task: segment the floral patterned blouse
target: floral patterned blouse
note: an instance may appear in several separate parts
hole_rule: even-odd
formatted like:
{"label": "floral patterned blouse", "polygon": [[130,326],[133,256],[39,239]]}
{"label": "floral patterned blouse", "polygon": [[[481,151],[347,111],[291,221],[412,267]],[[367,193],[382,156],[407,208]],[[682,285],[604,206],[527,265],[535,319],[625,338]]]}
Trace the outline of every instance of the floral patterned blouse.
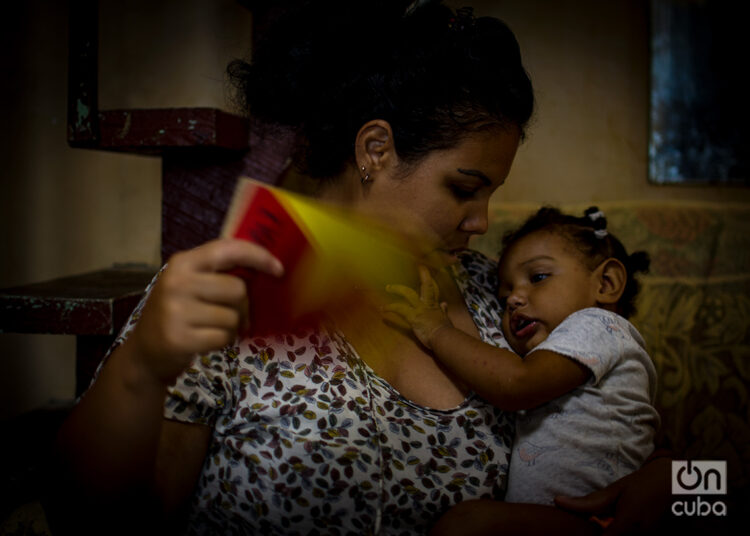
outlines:
{"label": "floral patterned blouse", "polygon": [[[168,419],[210,425],[213,429],[208,454],[198,480],[189,515],[187,534],[340,535],[414,535],[426,533],[437,517],[459,501],[476,498],[503,498],[513,430],[512,415],[498,410],[472,393],[456,408],[438,411],[407,400],[363,362],[342,334],[330,326],[311,331],[268,338],[246,338],[223,350],[199,357],[170,390],[164,413]],[[455,278],[483,341],[503,345],[499,304],[495,299],[496,263],[476,252],[467,250],[454,268]],[[123,330],[123,338],[138,320],[139,308]]]}

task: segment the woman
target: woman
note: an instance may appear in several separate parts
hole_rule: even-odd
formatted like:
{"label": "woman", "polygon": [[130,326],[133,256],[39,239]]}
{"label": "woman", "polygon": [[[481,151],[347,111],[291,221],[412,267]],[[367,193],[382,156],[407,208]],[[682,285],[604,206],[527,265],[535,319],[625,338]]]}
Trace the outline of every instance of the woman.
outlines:
{"label": "woman", "polygon": [[[378,295],[366,300],[357,315],[338,311],[316,329],[260,339],[234,340],[246,326],[247,296],[241,280],[225,272],[239,266],[280,277],[284,267],[265,250],[250,243],[220,239],[174,256],[151,289],[147,303],[137,309],[94,384],[66,421],[60,436],[60,452],[84,495],[98,498],[86,515],[109,520],[114,512],[125,531],[146,521],[144,493],[151,489],[159,518],[188,533],[341,534],[421,534],[451,505],[472,498],[502,498],[508,461],[512,417],[488,405],[438,365],[427,350],[383,319]],[[514,36],[501,21],[452,12],[438,3],[423,3],[405,12],[393,2],[334,2],[307,7],[280,21],[257,48],[252,65],[236,62],[230,70],[254,119],[292,128],[298,136],[297,167],[314,180],[317,197],[379,220],[427,244],[452,266],[438,281],[453,325],[489,343],[502,337],[493,289],[494,263],[474,252],[458,253],[472,235],[486,232],[488,198],[504,182],[532,111],[533,95]],[[561,511],[561,526],[579,527],[587,521]]]}

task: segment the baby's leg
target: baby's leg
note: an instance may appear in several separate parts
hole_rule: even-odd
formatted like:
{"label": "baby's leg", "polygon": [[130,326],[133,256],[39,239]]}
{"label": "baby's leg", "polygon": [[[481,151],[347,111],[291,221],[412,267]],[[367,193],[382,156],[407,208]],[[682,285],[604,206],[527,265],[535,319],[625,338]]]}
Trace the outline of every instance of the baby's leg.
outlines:
{"label": "baby's leg", "polygon": [[481,499],[462,502],[453,507],[440,518],[430,532],[430,536],[474,536],[493,535],[510,536],[516,534],[526,536],[548,536],[552,534],[579,535],[595,535],[601,533],[601,528],[586,519],[551,506],[532,504],[508,503],[486,499]]}

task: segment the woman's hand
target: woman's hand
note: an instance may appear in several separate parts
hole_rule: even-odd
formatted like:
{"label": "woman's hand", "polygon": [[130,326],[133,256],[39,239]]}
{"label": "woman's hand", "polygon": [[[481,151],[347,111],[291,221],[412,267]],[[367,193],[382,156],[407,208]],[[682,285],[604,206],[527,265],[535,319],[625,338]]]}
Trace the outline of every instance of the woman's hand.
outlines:
{"label": "woman's hand", "polygon": [[236,267],[254,269],[277,277],[283,274],[282,264],[264,248],[246,241],[231,239],[219,239],[190,250],[173,255],[153,288],[136,327],[124,344],[131,346],[131,353],[138,362],[139,367],[148,377],[166,385],[170,384],[192,361],[194,354],[218,349],[231,343],[239,332],[248,328],[248,305],[247,292],[243,279],[225,272]]}
{"label": "woman's hand", "polygon": [[616,481],[607,487],[582,497],[556,497],[555,502],[557,506],[572,512],[593,514],[600,518],[614,517],[608,525],[602,535],[611,536],[626,534],[649,534],[657,532],[667,513],[671,494],[670,482],[671,468],[671,458],[660,457],[652,460],[633,473]]}
{"label": "woman's hand", "polygon": [[282,264],[265,249],[247,241],[219,239],[173,256],[154,284],[133,330],[122,344],[114,350],[94,383],[71,412],[59,431],[56,448],[60,472],[54,479],[56,500],[61,506],[56,514],[64,527],[69,523],[77,530],[85,519],[85,530],[124,516],[139,528],[149,521],[151,492],[155,491],[166,507],[176,506],[191,495],[208,447],[211,430],[201,425],[165,422],[163,416],[166,389],[192,361],[196,353],[218,349],[232,342],[236,334],[246,326],[248,315],[247,291],[243,280],[225,272],[238,267],[278,276],[283,274]]}
{"label": "woman's hand", "polygon": [[439,288],[426,266],[419,265],[420,283],[420,293],[418,294],[412,288],[402,285],[387,285],[386,290],[403,298],[406,301],[390,304],[384,307],[384,311],[394,313],[407,322],[420,342],[428,348],[432,348],[432,340],[435,334],[444,326],[452,326],[446,312],[446,303],[439,303]]}

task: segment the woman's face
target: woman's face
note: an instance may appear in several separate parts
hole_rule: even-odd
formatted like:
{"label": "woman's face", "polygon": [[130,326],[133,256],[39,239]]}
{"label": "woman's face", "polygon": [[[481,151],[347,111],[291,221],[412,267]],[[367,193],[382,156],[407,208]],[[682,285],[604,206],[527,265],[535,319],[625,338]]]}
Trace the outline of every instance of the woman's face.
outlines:
{"label": "woman's face", "polygon": [[413,238],[417,238],[430,249],[445,253],[450,260],[454,251],[466,247],[471,236],[485,233],[488,225],[488,203],[491,195],[506,179],[519,143],[519,132],[515,130],[495,130],[473,134],[451,149],[433,151],[405,174],[397,165],[390,166],[374,177],[368,193],[360,207],[364,212],[376,217]]}

